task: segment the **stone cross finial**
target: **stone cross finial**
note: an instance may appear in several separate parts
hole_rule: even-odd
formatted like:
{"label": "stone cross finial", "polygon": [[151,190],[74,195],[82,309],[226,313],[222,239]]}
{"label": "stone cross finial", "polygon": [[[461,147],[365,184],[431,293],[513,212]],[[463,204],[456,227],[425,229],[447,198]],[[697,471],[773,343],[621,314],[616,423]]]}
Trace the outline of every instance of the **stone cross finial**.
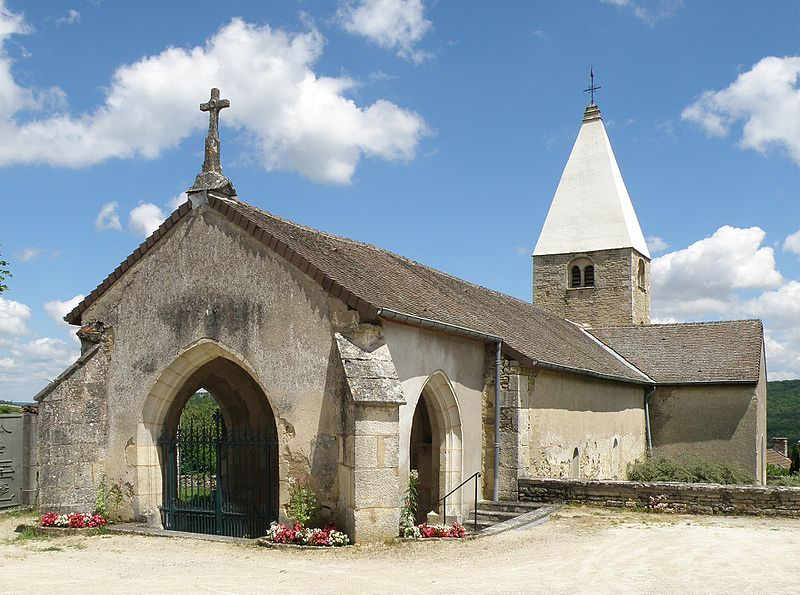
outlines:
{"label": "stone cross finial", "polygon": [[212,87],[209,101],[200,105],[200,111],[209,112],[209,125],[208,132],[205,142],[205,152],[203,165],[201,173],[197,176],[193,185],[187,192],[191,193],[206,190],[215,190],[230,196],[235,196],[235,191],[232,184],[222,173],[220,154],[219,123],[219,111],[230,106],[230,101],[226,99],[220,99],[219,89]]}
{"label": "stone cross finial", "polygon": [[209,125],[208,134],[205,143],[205,156],[203,166],[203,171],[222,172],[220,158],[220,146],[218,129],[219,121],[219,113],[222,109],[230,107],[230,101],[226,99],[219,99],[219,89],[212,87],[210,101],[200,104],[200,111],[209,112]]}

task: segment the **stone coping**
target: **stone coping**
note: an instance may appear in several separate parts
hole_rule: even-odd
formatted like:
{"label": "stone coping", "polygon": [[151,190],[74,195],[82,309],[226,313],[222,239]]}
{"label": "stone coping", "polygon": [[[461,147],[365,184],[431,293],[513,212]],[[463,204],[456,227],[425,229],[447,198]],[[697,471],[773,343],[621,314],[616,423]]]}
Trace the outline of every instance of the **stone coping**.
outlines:
{"label": "stone coping", "polygon": [[647,482],[608,480],[591,480],[544,478],[526,478],[519,480],[519,500],[525,501],[585,504],[615,508],[633,508],[658,512],[676,512],[694,514],[764,515],[800,517],[800,488],[783,486],[735,485],[665,482]]}

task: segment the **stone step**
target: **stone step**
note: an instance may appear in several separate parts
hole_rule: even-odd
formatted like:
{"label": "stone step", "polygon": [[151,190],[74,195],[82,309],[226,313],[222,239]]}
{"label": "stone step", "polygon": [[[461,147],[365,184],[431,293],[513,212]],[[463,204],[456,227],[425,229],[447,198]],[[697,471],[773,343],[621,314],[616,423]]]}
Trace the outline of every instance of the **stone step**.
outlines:
{"label": "stone step", "polygon": [[[500,510],[482,509],[479,508],[477,512],[477,517],[479,521],[491,521],[498,522],[514,518],[520,514],[521,512]],[[471,514],[469,518],[473,518]]]}
{"label": "stone step", "polygon": [[530,512],[542,508],[546,504],[535,502],[501,501],[480,500],[477,507],[479,512],[489,511],[508,512],[519,514]]}

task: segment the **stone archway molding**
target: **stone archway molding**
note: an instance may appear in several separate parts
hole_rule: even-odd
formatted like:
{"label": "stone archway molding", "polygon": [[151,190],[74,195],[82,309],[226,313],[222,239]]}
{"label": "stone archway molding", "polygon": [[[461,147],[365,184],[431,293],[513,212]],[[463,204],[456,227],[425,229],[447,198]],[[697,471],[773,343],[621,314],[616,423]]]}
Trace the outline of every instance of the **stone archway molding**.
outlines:
{"label": "stone archway molding", "polygon": [[[429,413],[434,429],[434,434],[440,436],[439,449],[439,493],[437,500],[458,486],[463,479],[462,432],[461,416],[455,392],[445,372],[438,369],[430,375],[421,389],[419,399],[425,394],[429,397]],[[449,517],[462,512],[462,497],[460,489],[447,499],[447,512]]]}
{"label": "stone archway molding", "polygon": [[244,356],[227,346],[215,340],[203,338],[182,349],[172,363],[163,370],[149,392],[143,407],[137,428],[135,456],[127,459],[134,465],[137,487],[133,501],[135,514],[139,517],[145,517],[150,525],[161,526],[159,507],[162,501],[163,479],[159,439],[163,430],[166,417],[177,394],[195,371],[216,358],[224,358],[234,363],[247,373],[259,387],[274,411],[268,392],[261,383],[253,367]]}

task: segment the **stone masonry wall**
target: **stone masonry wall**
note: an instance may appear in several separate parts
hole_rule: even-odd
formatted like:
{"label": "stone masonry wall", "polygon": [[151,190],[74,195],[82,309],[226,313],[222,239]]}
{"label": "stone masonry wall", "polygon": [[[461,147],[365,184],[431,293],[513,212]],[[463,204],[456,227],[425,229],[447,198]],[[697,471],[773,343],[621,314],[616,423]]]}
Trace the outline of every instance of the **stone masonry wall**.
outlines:
{"label": "stone masonry wall", "polygon": [[597,481],[536,478],[532,479],[521,479],[519,483],[519,500],[527,502],[570,503],[623,508],[637,508],[655,511],[703,514],[758,514],[800,517],[800,488],[705,484],[689,484],[664,482],[650,483],[619,481]]}
{"label": "stone masonry wall", "polygon": [[[624,248],[575,254],[544,255],[534,257],[533,285],[533,303],[557,315],[575,322],[595,326],[630,324],[648,324],[650,320],[650,304],[649,291],[650,261],[631,248]],[[577,257],[587,258],[594,262],[595,274],[595,286],[588,288],[568,288],[568,265]],[[637,279],[639,258],[645,261],[645,289],[639,289]]]}
{"label": "stone masonry wall", "polygon": [[[518,362],[503,357],[501,365],[500,388],[500,469],[498,487],[498,496],[500,500],[517,500],[517,481],[520,476],[527,475],[529,464],[529,400],[535,380],[534,370],[522,367]],[[483,451],[484,497],[491,500],[493,493],[494,459],[495,375],[496,348],[494,344],[486,345],[484,373],[483,408]]]}
{"label": "stone masonry wall", "polygon": [[97,486],[105,475],[105,469],[108,410],[104,383],[93,380],[104,376],[109,360],[109,343],[105,343],[92,352],[70,377],[57,385],[40,403],[38,436],[39,450],[38,454],[40,474],[39,481],[39,509],[61,512],[71,512],[92,509],[95,503]]}

